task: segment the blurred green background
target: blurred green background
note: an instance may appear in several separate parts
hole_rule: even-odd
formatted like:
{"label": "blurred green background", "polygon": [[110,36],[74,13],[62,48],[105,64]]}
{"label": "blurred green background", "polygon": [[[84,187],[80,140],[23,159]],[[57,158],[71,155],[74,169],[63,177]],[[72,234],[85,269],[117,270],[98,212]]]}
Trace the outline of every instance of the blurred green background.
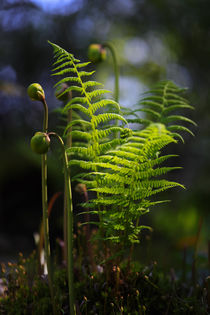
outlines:
{"label": "blurred green background", "polygon": [[[15,255],[20,251],[27,253],[34,247],[33,233],[38,231],[41,215],[40,160],[30,150],[30,138],[42,125],[42,108],[39,103],[30,101],[26,94],[27,86],[33,82],[38,82],[43,86],[50,111],[50,129],[55,131],[55,126],[61,122],[53,110],[60,105],[54,95],[53,85],[55,81],[51,76],[52,50],[46,40],[57,43],[80,59],[87,60],[87,47],[92,42],[100,43],[111,41],[116,49],[120,71],[120,104],[124,106],[135,107],[142,93],[159,80],[166,79],[172,80],[177,84],[190,89],[186,95],[196,110],[190,116],[199,126],[193,130],[195,137],[184,135],[186,143],[170,147],[170,152],[181,155],[175,162],[185,168],[171,174],[172,179],[179,180],[188,190],[174,190],[163,196],[172,200],[169,204],[154,209],[142,220],[153,227],[154,233],[142,237],[143,248],[147,248],[147,259],[160,259],[162,264],[167,266],[176,259],[179,265],[181,258],[181,252],[185,244],[192,250],[200,219],[203,221],[198,251],[203,255],[207,255],[207,245],[210,238],[209,231],[210,216],[209,212],[210,196],[210,130],[209,126],[210,110],[210,17],[209,0],[174,0],[108,0],[104,1],[88,0],[43,1],[39,0],[2,0],[0,6],[0,159],[0,258],[4,260]],[[60,163],[54,149],[50,154],[49,179],[49,198],[56,192],[64,189]],[[96,79],[104,83],[105,87],[113,91],[114,80],[111,57],[108,55],[107,61],[97,66]],[[54,207],[51,224],[58,235],[61,231],[62,217],[62,198],[58,198]],[[146,257],[143,249],[142,256]],[[74,193],[76,199],[79,197]]]}

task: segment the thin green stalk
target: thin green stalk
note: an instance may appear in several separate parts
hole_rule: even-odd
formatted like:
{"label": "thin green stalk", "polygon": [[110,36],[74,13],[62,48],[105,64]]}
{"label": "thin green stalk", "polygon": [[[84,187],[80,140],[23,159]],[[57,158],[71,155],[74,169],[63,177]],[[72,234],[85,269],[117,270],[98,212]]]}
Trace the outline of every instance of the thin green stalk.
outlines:
{"label": "thin green stalk", "polygon": [[[49,234],[49,225],[48,208],[48,204],[47,183],[47,154],[42,154],[41,160],[42,178],[42,199],[43,217],[44,237],[45,253],[45,257],[47,265],[48,274],[48,278],[50,291],[52,302],[53,309],[53,313],[56,314],[56,310],[54,297],[53,282],[52,276],[51,257],[50,243]],[[42,102],[44,107],[44,111],[43,132],[47,134],[48,124],[48,107],[44,96],[42,100]]]}
{"label": "thin green stalk", "polygon": [[42,103],[44,107],[44,113],[43,128],[43,132],[46,133],[47,133],[48,127],[48,107],[45,99],[43,96]]}
{"label": "thin green stalk", "polygon": [[47,265],[48,272],[49,276],[49,283],[51,282],[50,277],[51,279],[51,264],[50,259],[51,253],[50,249],[49,232],[49,226],[48,209],[48,205],[47,186],[47,154],[43,154],[41,158],[42,165],[41,163],[42,169],[42,200],[43,212],[44,238],[45,250],[45,254]]}
{"label": "thin green stalk", "polygon": [[[64,189],[64,220],[63,218],[64,225],[64,229],[63,233],[64,239],[64,261],[67,261],[67,196],[68,194],[66,184],[66,180],[64,183],[65,188]],[[72,133],[72,128],[71,126],[69,132],[67,136],[67,140],[66,142],[67,148],[71,148],[72,146],[72,136],[71,131]],[[67,124],[69,124],[72,120],[72,110],[71,108],[68,112],[67,119]],[[71,99],[72,95],[72,93],[69,93],[69,100]],[[69,171],[70,173],[70,170]]]}
{"label": "thin green stalk", "polygon": [[[114,98],[114,99],[118,104],[119,102],[119,69],[117,61],[116,53],[114,48],[112,44],[109,42],[107,42],[103,44],[104,49],[105,48],[108,48],[111,53],[113,61],[114,70],[115,80]],[[115,135],[116,138],[119,138],[119,132],[116,132]],[[119,123],[117,119],[114,126],[118,126]],[[120,114],[120,110],[118,113]]]}
{"label": "thin green stalk", "polygon": [[119,70],[117,61],[116,54],[115,50],[112,44],[108,42],[107,42],[103,44],[103,47],[108,48],[110,50],[113,60],[114,69],[115,79],[115,89],[114,98],[117,103],[119,102]]}
{"label": "thin green stalk", "polygon": [[54,136],[59,142],[62,148],[63,159],[64,163],[64,169],[65,185],[66,189],[67,213],[67,264],[68,278],[69,294],[69,298],[70,314],[72,315],[76,315],[75,299],[74,294],[74,279],[73,275],[74,271],[73,266],[73,212],[72,197],[71,186],[69,169],[68,164],[68,158],[65,149],[64,143],[61,137],[55,133],[51,132],[47,135],[50,136]]}

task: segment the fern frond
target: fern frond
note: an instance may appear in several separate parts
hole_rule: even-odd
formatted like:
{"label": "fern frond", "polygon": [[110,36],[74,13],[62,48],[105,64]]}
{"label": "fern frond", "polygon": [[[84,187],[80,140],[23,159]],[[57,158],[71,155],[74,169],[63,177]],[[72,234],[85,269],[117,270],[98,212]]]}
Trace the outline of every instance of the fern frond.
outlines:
{"label": "fern frond", "polygon": [[78,83],[79,85],[80,82],[78,78],[76,77],[70,76],[72,77],[67,77],[58,81],[54,86],[55,87],[59,86],[63,83],[65,83],[70,82],[71,84],[71,82],[76,83]]}
{"label": "fern frond", "polygon": [[[143,105],[151,107],[157,110],[163,110],[163,106],[161,102],[162,100],[162,98],[158,97],[158,98],[153,96],[149,96],[151,97],[147,97],[142,99],[141,98],[140,105]],[[156,102],[159,101],[160,101],[160,103]]]}
{"label": "fern frond", "polygon": [[64,109],[63,112],[66,112],[71,109],[78,110],[86,115],[90,117],[90,113],[89,112],[83,105],[79,104],[76,104],[72,103],[74,104],[70,103],[72,104],[67,104]]}
{"label": "fern frond", "polygon": [[104,168],[111,169],[116,172],[120,172],[122,175],[126,175],[133,172],[132,171],[132,170],[128,168],[120,166],[118,166],[115,164],[108,163],[98,162],[99,163],[95,163],[95,165],[101,168]]}
{"label": "fern frond", "polygon": [[113,126],[115,127],[109,127],[105,129],[101,130],[98,131],[98,136],[100,140],[100,138],[104,138],[106,137],[112,133],[114,133],[122,131],[125,128],[119,127]]}
{"label": "fern frond", "polygon": [[[69,67],[71,67],[73,63],[73,61],[71,60],[66,62],[65,62],[56,67],[51,70],[51,71],[55,71],[59,70],[68,66]],[[57,61],[52,65],[55,65],[61,62],[63,62],[59,60]],[[65,60],[65,58],[62,59]]]}
{"label": "fern frond", "polygon": [[151,109],[147,108],[142,108],[140,109],[134,110],[133,113],[140,112],[144,112],[152,115],[156,118],[159,119],[161,115],[159,115],[161,114]]}
{"label": "fern frond", "polygon": [[92,122],[93,122],[95,127],[97,127],[100,123],[104,122],[103,123],[108,121],[115,120],[120,120],[124,122],[126,124],[127,124],[127,120],[122,116],[118,114],[112,113],[106,113],[102,114],[98,114],[97,116],[93,116],[92,118]]}
{"label": "fern frond", "polygon": [[134,119],[127,119],[128,124],[129,123],[140,124],[146,125],[146,126],[150,124],[152,122],[149,120],[140,118],[136,118]]}
{"label": "fern frond", "polygon": [[[189,109],[194,110],[194,107],[190,105],[184,103],[182,104],[176,102],[175,101],[176,105],[171,105],[170,107],[163,109],[162,114],[165,115],[172,111],[178,110],[181,109]],[[172,101],[171,103],[173,103]]]}
{"label": "fern frond", "polygon": [[91,76],[96,72],[94,71],[80,71],[82,72],[78,72],[78,74],[80,78],[80,79],[85,76]]}
{"label": "fern frond", "polygon": [[[104,239],[119,243],[123,240],[127,244],[138,242],[138,236],[142,229],[150,227],[139,224],[139,217],[149,211],[149,207],[165,201],[152,201],[152,197],[174,187],[185,188],[181,184],[165,179],[168,172],[180,169],[175,166],[165,166],[163,163],[176,155],[162,155],[162,150],[171,143],[176,143],[175,137],[182,138],[179,132],[185,131],[191,133],[190,129],[181,125],[181,122],[196,125],[193,121],[185,116],[175,113],[171,116],[171,112],[183,109],[192,109],[191,105],[180,95],[184,90],[169,81],[162,82],[144,95],[140,103],[142,107],[134,111],[125,111],[129,116],[133,115],[133,119],[126,120],[121,114],[119,104],[112,100],[101,97],[110,92],[104,89],[98,89],[99,83],[87,79],[95,72],[86,70],[89,63],[81,61],[57,45],[50,43],[53,47],[55,58],[53,75],[64,76],[56,83],[55,87],[65,82],[71,82],[71,86],[67,88],[67,92],[72,92],[72,99],[65,107],[63,112],[67,113],[70,109],[76,111],[82,118],[77,118],[69,123],[65,129],[64,133],[70,133],[74,139],[72,147],[66,149],[70,157],[69,166],[76,166],[82,170],[73,179],[88,185],[89,190],[97,193],[97,198],[86,203],[85,207],[91,208],[92,213],[101,214],[99,227],[105,231]],[[145,129],[131,133],[123,131],[123,126],[129,122],[147,125]],[[115,126],[111,123],[116,120],[122,121],[121,126]],[[144,113],[146,117],[136,117],[138,112]],[[120,140],[115,135],[122,131]],[[81,141],[79,146],[74,141]]]}
{"label": "fern frond", "polygon": [[105,194],[118,195],[122,195],[124,193],[126,196],[126,192],[124,188],[125,187],[118,187],[120,186],[116,187],[117,186],[113,187],[98,187],[90,189],[92,191],[93,191]]}
{"label": "fern frond", "polygon": [[77,69],[73,67],[69,67],[71,68],[62,69],[62,70],[52,74],[52,76],[59,75],[65,75],[65,74],[70,72],[71,73],[76,73],[77,71]]}
{"label": "fern frond", "polygon": [[74,141],[74,139],[79,139],[83,140],[90,141],[91,139],[92,138],[90,133],[82,131],[77,130],[73,130],[72,132],[71,130],[71,134]]}
{"label": "fern frond", "polygon": [[101,100],[92,104],[91,105],[90,110],[91,110],[93,114],[99,109],[103,107],[105,107],[109,105],[112,105],[117,108],[118,112],[120,109],[119,104],[113,100],[108,99],[105,99]]}
{"label": "fern frond", "polygon": [[77,105],[77,103],[82,104],[80,103],[85,104],[87,104],[87,100],[86,97],[82,96],[78,97],[74,97],[71,99],[72,100],[68,102],[64,108],[64,110],[71,105],[76,103]]}
{"label": "fern frond", "polygon": [[134,162],[136,166],[140,164],[139,163],[134,161],[129,160],[126,158],[119,157],[115,155],[111,155],[111,153],[114,151],[110,151],[105,155],[101,155],[100,157],[100,161],[103,162],[108,162],[109,164],[109,160],[112,164],[120,165],[128,167],[133,168],[133,164]]}
{"label": "fern frond", "polygon": [[103,154],[110,150],[114,148],[118,145],[119,145],[123,142],[125,141],[121,139],[114,139],[112,140],[111,140],[107,142],[100,144],[99,143],[100,154]]}
{"label": "fern frond", "polygon": [[[123,156],[123,158],[116,155],[111,155],[108,154],[100,156],[100,161],[111,161],[111,163],[128,167],[133,168],[134,166],[140,171],[147,169],[152,168],[157,165],[159,165],[169,159],[174,157],[178,157],[178,155],[166,155],[156,158],[152,160],[149,160],[145,162],[139,163],[139,161],[137,158],[132,160],[129,160],[126,155],[126,157]],[[110,151],[109,153],[114,153],[114,152],[114,151]],[[116,152],[119,152],[119,151],[115,151]],[[124,153],[122,152],[120,151],[121,152],[119,153]]]}
{"label": "fern frond", "polygon": [[[56,60],[54,64],[54,71],[53,75],[64,76],[68,73],[70,75],[61,79],[55,84],[55,88],[62,83],[69,82],[74,84],[64,91],[70,91],[80,93],[80,96],[74,96],[73,94],[71,101],[65,106],[63,111],[67,112],[72,109],[88,116],[87,119],[81,119],[70,122],[65,129],[65,133],[73,126],[85,125],[86,129],[85,132],[91,132],[91,146],[88,146],[89,153],[94,155],[94,161],[100,153],[100,148],[104,153],[105,145],[100,147],[99,139],[102,139],[102,133],[98,134],[98,125],[100,124],[109,122],[113,120],[120,120],[126,124],[127,122],[125,118],[120,115],[108,111],[108,107],[111,105],[115,106],[119,110],[119,104],[112,100],[104,99],[97,100],[96,98],[103,96],[106,93],[111,93],[107,90],[101,89],[90,90],[90,88],[101,85],[100,83],[93,81],[89,81],[83,82],[83,78],[87,76],[91,76],[95,71],[87,71],[86,68],[89,64],[89,62],[80,62],[80,60],[75,58],[74,55],[68,52],[57,45],[50,42],[53,47]],[[106,109],[107,111],[101,114],[94,113],[101,108]],[[109,147],[113,147],[113,143],[110,143]],[[88,138],[86,133],[83,138]],[[106,139],[106,143],[108,143],[110,139]],[[108,131],[106,137],[110,134]],[[92,102],[93,98],[95,102]]]}
{"label": "fern frond", "polygon": [[172,125],[168,127],[168,130],[171,131],[185,131],[192,135],[193,136],[194,136],[193,132],[188,128],[180,125]]}
{"label": "fern frond", "polygon": [[69,148],[66,150],[69,156],[70,155],[76,154],[83,157],[87,157],[88,158],[90,154],[88,153],[90,153],[88,149],[90,148],[81,147],[77,147],[76,146]]}
{"label": "fern frond", "polygon": [[87,82],[83,82],[84,88],[86,89],[91,88],[97,86],[101,86],[104,84],[94,81],[85,81]]}
{"label": "fern frond", "polygon": [[[96,207],[100,205],[108,211],[104,214],[106,220],[112,220],[113,226],[121,224],[125,227],[126,225],[127,240],[138,241],[138,229],[134,223],[139,216],[148,212],[148,206],[155,205],[155,201],[147,200],[151,197],[174,187],[178,187],[185,188],[181,184],[163,179],[158,179],[157,177],[165,175],[169,172],[181,168],[177,167],[159,166],[169,159],[175,157],[175,155],[157,156],[157,152],[161,151],[165,146],[175,141],[165,127],[159,124],[152,124],[144,130],[135,133],[135,136],[129,137],[126,142],[117,147],[115,150],[110,150],[107,154],[99,156],[99,162],[95,163],[97,170],[90,173],[97,178],[97,186],[92,186],[91,191],[95,191],[99,194],[97,199],[91,201],[93,207],[94,202]],[[111,211],[110,205],[121,209],[120,213]],[[117,233],[123,229],[116,228],[114,234],[120,238],[122,237]],[[108,231],[106,237],[111,237]]]}
{"label": "fern frond", "polygon": [[144,159],[140,156],[138,156],[134,153],[129,152],[125,151],[119,147],[119,148],[116,149],[118,150],[111,150],[110,149],[109,154],[113,154],[111,155],[119,157],[126,159],[130,161],[137,161],[142,162],[143,160]]}
{"label": "fern frond", "polygon": [[72,85],[72,86],[69,87],[64,90],[65,91],[59,94],[60,97],[69,92],[74,91],[81,93],[83,92],[81,91],[83,91],[81,87]]}
{"label": "fern frond", "polygon": [[69,129],[73,126],[76,125],[80,125],[84,126],[84,125],[88,127],[92,126],[90,125],[92,124],[88,121],[80,119],[81,120],[74,120],[66,126],[65,131],[64,129],[64,133],[65,135],[68,130]]}
{"label": "fern frond", "polygon": [[195,122],[188,118],[180,115],[173,115],[169,116],[164,119],[163,118],[163,122],[164,124],[168,124],[175,121],[184,121],[194,125],[194,126],[198,126],[197,125]]}
{"label": "fern frond", "polygon": [[141,179],[141,180],[152,177],[160,176],[166,174],[171,171],[181,169],[181,167],[160,167],[162,168],[152,169],[147,169],[143,171],[141,171],[138,173],[137,173],[135,178],[137,179]]}
{"label": "fern frond", "polygon": [[183,138],[179,133],[183,131],[193,134],[187,127],[181,125],[179,126],[183,128],[176,128],[172,125],[178,122],[182,122],[196,126],[196,123],[192,120],[185,116],[177,114],[169,116],[168,114],[173,111],[184,110],[188,109],[192,110],[193,108],[185,98],[181,95],[186,89],[180,88],[170,81],[164,81],[157,84],[149,91],[145,93],[144,97],[140,100],[139,105],[142,107],[136,110],[132,113],[135,114],[138,112],[144,112],[147,116],[147,118],[138,118],[128,119],[128,122],[139,123],[147,126],[150,123],[158,122],[164,124],[168,130],[172,131],[176,130],[176,133],[173,133],[173,137],[183,140]]}
{"label": "fern frond", "polygon": [[[72,159],[69,162],[69,166],[77,166],[85,170],[90,170],[94,171],[95,167],[92,162],[87,160],[87,161],[84,160]],[[75,179],[87,177],[91,177],[92,173],[87,173],[89,174],[85,173],[80,173],[79,176],[73,178]],[[95,179],[96,178],[93,178],[93,182]]]}
{"label": "fern frond", "polygon": [[76,68],[78,69],[84,67],[85,67],[90,64],[92,63],[90,62],[82,62],[84,63],[80,63],[76,64]]}
{"label": "fern frond", "polygon": [[92,92],[87,92],[87,97],[88,95],[89,100],[91,100],[96,97],[100,96],[106,93],[112,93],[108,90],[104,89],[97,89],[99,90],[90,91]]}

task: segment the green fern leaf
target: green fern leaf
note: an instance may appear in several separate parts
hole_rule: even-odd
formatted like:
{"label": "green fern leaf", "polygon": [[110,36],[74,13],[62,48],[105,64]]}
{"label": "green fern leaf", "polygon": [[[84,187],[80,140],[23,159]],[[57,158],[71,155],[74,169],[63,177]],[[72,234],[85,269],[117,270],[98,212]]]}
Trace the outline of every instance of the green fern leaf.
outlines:
{"label": "green fern leaf", "polygon": [[163,119],[163,123],[168,124],[171,122],[173,122],[179,120],[187,122],[193,124],[194,126],[198,126],[197,125],[195,122],[188,118],[183,116],[177,115],[173,115],[169,116],[167,118]]}
{"label": "green fern leaf", "polygon": [[168,127],[168,130],[173,131],[185,131],[192,135],[193,136],[194,136],[193,132],[189,129],[186,127],[178,125],[172,125]]}
{"label": "green fern leaf", "polygon": [[91,110],[93,114],[99,109],[105,107],[109,105],[113,105],[119,112],[120,109],[119,104],[116,102],[112,100],[108,99],[104,99],[102,100],[101,100],[92,104],[90,108],[90,110]]}
{"label": "green fern leaf", "polygon": [[95,127],[97,127],[100,123],[104,122],[103,123],[108,121],[115,120],[120,120],[124,122],[126,124],[127,124],[127,120],[122,116],[118,114],[112,113],[106,113],[102,114],[98,114],[97,116],[93,116],[92,118],[92,122],[93,122]]}
{"label": "green fern leaf", "polygon": [[104,84],[94,81],[85,81],[87,82],[83,82],[83,84],[86,91],[87,88],[91,88],[97,86],[101,86]]}
{"label": "green fern leaf", "polygon": [[180,135],[180,131],[186,131],[191,134],[193,134],[188,128],[179,124],[181,128],[177,128],[171,127],[171,123],[183,122],[192,124],[196,127],[196,123],[192,120],[185,116],[177,114],[169,116],[168,115],[170,112],[180,110],[193,109],[193,108],[184,97],[180,95],[185,89],[177,87],[173,82],[169,81],[164,81],[159,83],[153,88],[149,91],[145,93],[145,96],[141,99],[139,105],[142,107],[133,111],[133,115],[136,115],[137,112],[143,112],[148,115],[148,119],[142,118],[136,118],[128,119],[128,122],[139,123],[147,126],[149,123],[158,122],[165,124],[166,128],[171,131],[176,131],[176,133],[172,132],[172,136],[179,139],[183,140],[182,136]]}
{"label": "green fern leaf", "polygon": [[181,109],[189,109],[194,110],[194,107],[190,105],[188,105],[184,103],[182,104],[176,102],[175,101],[176,105],[171,105],[168,107],[163,109],[162,114],[165,115],[172,111],[178,110]]}
{"label": "green fern leaf", "polygon": [[66,126],[65,131],[64,129],[64,134],[68,133],[67,132],[72,126],[76,125],[80,125],[84,126],[84,125],[88,127],[91,127],[91,123],[85,120],[79,119],[81,120],[74,120]]}
{"label": "green fern leaf", "polygon": [[[176,155],[162,155],[162,150],[171,143],[176,143],[175,137],[183,138],[178,132],[186,131],[192,133],[187,127],[181,125],[180,122],[194,124],[192,120],[180,114],[169,115],[172,111],[192,109],[191,105],[180,95],[184,90],[169,81],[161,82],[144,95],[140,103],[141,107],[135,111],[125,110],[129,117],[128,121],[121,115],[119,104],[109,99],[100,98],[110,91],[103,89],[91,89],[101,85],[97,82],[87,80],[94,72],[86,69],[89,63],[81,62],[72,55],[57,45],[50,43],[53,47],[55,60],[53,75],[63,76],[55,86],[68,81],[72,85],[66,90],[72,93],[72,100],[66,104],[63,112],[67,113],[70,109],[76,111],[77,115],[81,114],[82,118],[77,118],[69,123],[63,132],[72,134],[73,140],[73,146],[67,149],[68,156],[70,156],[69,166],[81,168],[83,172],[75,175],[74,180],[87,184],[88,189],[97,193],[97,198],[91,200],[83,206],[90,208],[92,213],[99,214],[101,220],[99,225],[105,232],[104,239],[119,243],[129,244],[139,242],[139,234],[143,228],[150,228],[139,224],[139,216],[149,212],[149,207],[165,201],[152,201],[151,197],[174,187],[185,188],[181,184],[164,179],[167,173],[180,168],[173,166],[164,166],[164,162]],[[129,122],[142,124],[148,126],[142,130],[129,134],[123,139],[116,138],[116,133],[123,131],[123,126]],[[113,120],[122,121],[121,126],[112,126]],[[142,112],[147,117],[136,117],[138,112]],[[78,145],[75,141],[83,141]],[[82,80],[86,77],[86,83]],[[114,108],[115,112],[109,109]]]}
{"label": "green fern leaf", "polygon": [[81,78],[85,76],[91,76],[96,72],[94,71],[80,71],[82,72],[78,72],[78,76]]}
{"label": "green fern leaf", "polygon": [[94,98],[106,93],[111,93],[109,90],[101,89],[97,90],[95,90],[91,92],[87,92],[87,95],[90,100],[92,100]]}

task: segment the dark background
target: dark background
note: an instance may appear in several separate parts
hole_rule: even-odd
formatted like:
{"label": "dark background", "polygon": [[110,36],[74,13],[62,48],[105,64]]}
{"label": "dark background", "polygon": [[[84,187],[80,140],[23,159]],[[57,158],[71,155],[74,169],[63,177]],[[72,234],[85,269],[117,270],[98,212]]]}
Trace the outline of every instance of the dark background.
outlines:
{"label": "dark background", "polygon": [[[60,123],[58,116],[53,110],[60,105],[54,95],[53,85],[55,81],[51,76],[51,66],[53,62],[52,49],[46,41],[49,40],[60,45],[80,59],[87,60],[87,48],[90,43],[111,41],[116,48],[120,70],[120,104],[134,108],[142,92],[160,79],[169,79],[182,86],[190,88],[186,95],[196,110],[189,116],[198,123],[198,127],[192,129],[196,136],[183,135],[186,143],[171,147],[171,152],[181,155],[175,163],[184,167],[172,176],[186,186],[187,190],[172,190],[166,197],[172,199],[171,203],[152,210],[145,220],[154,228],[153,234],[143,238],[143,248],[148,247],[148,259],[171,253],[161,262],[166,265],[172,255],[180,256],[179,252],[185,242],[191,247],[200,220],[204,220],[199,243],[199,253],[206,255],[209,236],[210,144],[209,116],[210,112],[210,17],[209,2],[205,0],[185,0],[181,1],[163,0],[112,0],[100,1],[96,0],[62,1],[56,9],[51,9],[50,5],[44,9],[30,1],[2,0],[0,6],[0,215],[0,257],[3,261],[13,257],[20,251],[29,252],[34,246],[33,233],[38,231],[41,217],[41,196],[40,159],[30,151],[30,139],[34,132],[42,128],[43,111],[40,103],[30,101],[26,92],[27,86],[33,82],[38,82],[43,86],[50,111],[50,130],[55,130],[55,126]],[[49,155],[49,199],[55,192],[63,190],[63,180],[59,158],[55,147]],[[113,74],[111,58],[108,54],[107,61],[97,66],[96,79],[105,84],[106,88],[113,90]],[[62,215],[62,197],[58,198],[53,211],[51,223],[57,234],[61,233]],[[146,245],[148,237],[150,241]],[[75,198],[79,197],[74,193]]]}

